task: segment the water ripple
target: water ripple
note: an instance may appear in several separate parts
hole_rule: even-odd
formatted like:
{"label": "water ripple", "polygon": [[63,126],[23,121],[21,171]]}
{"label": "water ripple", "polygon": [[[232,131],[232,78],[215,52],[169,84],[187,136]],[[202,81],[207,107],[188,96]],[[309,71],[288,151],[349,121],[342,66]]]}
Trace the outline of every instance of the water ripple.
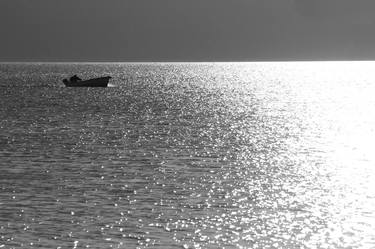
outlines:
{"label": "water ripple", "polygon": [[[375,119],[371,111],[374,107],[372,62],[307,63],[207,63],[125,64],[0,64],[0,169],[0,248],[302,248],[352,248],[373,247],[375,238],[372,232],[375,225],[375,195],[372,181],[374,157],[372,153]],[[113,87],[105,89],[65,89],[59,81],[70,74],[78,74],[85,78],[106,74],[113,76]]]}

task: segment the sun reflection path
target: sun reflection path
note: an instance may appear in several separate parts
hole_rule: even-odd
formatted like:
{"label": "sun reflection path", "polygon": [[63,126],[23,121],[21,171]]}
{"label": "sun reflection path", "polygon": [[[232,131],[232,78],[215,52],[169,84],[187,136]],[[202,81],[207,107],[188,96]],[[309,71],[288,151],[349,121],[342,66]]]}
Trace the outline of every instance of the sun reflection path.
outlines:
{"label": "sun reflection path", "polygon": [[[373,165],[375,161],[371,149],[375,140],[373,127],[375,120],[373,113],[375,103],[372,99],[375,89],[369,82],[375,75],[362,75],[363,67],[352,68],[350,63],[345,64],[323,63],[319,65],[309,63],[296,66],[290,65],[284,74],[274,69],[281,76],[270,79],[269,87],[255,88],[255,95],[246,95],[249,89],[232,89],[226,100],[233,105],[224,116],[229,116],[228,123],[227,140],[218,140],[223,147],[229,147],[226,157],[231,158],[212,174],[206,173],[199,179],[198,184],[183,206],[187,208],[187,217],[173,223],[177,229],[187,229],[191,232],[182,237],[176,237],[176,241],[186,242],[187,247],[213,248],[217,246],[263,248],[324,248],[361,247],[373,243],[375,190],[372,179],[374,174]],[[221,130],[226,127],[222,125],[214,129]],[[260,95],[267,97],[259,100]],[[351,71],[342,71],[350,67]]]}
{"label": "sun reflection path", "polygon": [[[373,248],[375,243],[375,208],[374,163],[375,85],[374,62],[293,62],[287,63],[237,63],[209,64],[115,65],[120,79],[128,79],[131,84],[108,89],[105,93],[92,91],[70,92],[66,89],[36,88],[24,98],[36,109],[32,113],[26,110],[18,88],[12,89],[14,102],[5,121],[0,122],[6,136],[14,140],[4,144],[1,178],[0,248],[7,244],[14,248],[30,247],[111,248],[351,248]],[[51,105],[40,105],[44,102],[55,104],[65,112],[52,113]],[[55,103],[56,99],[43,95],[57,96],[54,91],[60,92],[60,104]]]}

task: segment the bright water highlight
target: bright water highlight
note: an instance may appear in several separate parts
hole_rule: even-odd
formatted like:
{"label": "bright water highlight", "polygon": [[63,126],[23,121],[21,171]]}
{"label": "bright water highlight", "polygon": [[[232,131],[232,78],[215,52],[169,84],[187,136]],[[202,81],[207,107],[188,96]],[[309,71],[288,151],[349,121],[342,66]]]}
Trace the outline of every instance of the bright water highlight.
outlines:
{"label": "bright water highlight", "polygon": [[[375,158],[373,151],[375,144],[375,62],[281,62],[277,63],[185,63],[121,64],[0,64],[0,248],[369,248],[375,246]],[[65,88],[60,80],[74,74],[87,78],[111,74],[113,87],[103,89],[83,88]]]}

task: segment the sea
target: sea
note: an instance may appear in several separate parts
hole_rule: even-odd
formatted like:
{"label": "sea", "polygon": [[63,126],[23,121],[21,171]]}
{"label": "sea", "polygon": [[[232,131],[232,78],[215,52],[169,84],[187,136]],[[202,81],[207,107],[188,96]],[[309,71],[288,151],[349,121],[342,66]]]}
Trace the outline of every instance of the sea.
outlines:
{"label": "sea", "polygon": [[[336,62],[164,63],[0,63],[0,249],[39,248],[93,248],[97,249],[118,248],[196,249],[291,248],[375,248],[375,62],[367,61],[357,62]],[[109,88],[70,88],[63,85],[62,80],[75,74],[84,79],[112,75]]]}

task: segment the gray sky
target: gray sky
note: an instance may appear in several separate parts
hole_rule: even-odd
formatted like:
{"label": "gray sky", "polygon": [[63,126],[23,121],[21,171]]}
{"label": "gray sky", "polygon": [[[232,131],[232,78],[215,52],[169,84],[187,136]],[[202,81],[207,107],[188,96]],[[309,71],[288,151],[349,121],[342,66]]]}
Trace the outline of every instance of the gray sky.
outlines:
{"label": "gray sky", "polygon": [[0,0],[0,61],[20,60],[37,61],[245,61],[268,60],[342,60],[375,59],[375,0],[369,0]]}

